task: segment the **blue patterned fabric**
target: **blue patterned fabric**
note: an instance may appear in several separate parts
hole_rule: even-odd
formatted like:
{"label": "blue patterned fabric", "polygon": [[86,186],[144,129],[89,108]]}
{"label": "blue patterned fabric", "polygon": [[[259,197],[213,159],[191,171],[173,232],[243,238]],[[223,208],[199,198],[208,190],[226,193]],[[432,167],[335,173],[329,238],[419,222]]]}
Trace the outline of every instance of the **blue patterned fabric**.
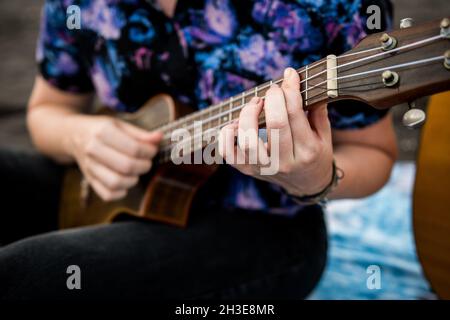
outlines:
{"label": "blue patterned fabric", "polygon": [[[422,273],[420,265],[417,259],[412,229],[412,209],[411,202],[415,171],[414,163],[398,163],[394,168],[391,178],[387,185],[373,196],[360,200],[343,200],[333,201],[329,204],[326,217],[330,237],[328,257],[328,263],[320,283],[310,297],[310,299],[434,299],[435,297]],[[379,266],[381,275],[380,290],[367,285],[367,279],[372,274],[367,274],[367,268],[372,265]]]}
{"label": "blue patterned fabric", "polygon": [[[195,108],[204,108],[268,80],[281,76],[283,69],[289,66],[297,68],[321,58],[330,53],[339,54],[353,47],[366,33],[364,29],[365,21],[361,0],[307,0],[299,1],[277,0],[179,0],[173,18],[166,17],[154,1],[134,0],[47,0],[43,12],[40,38],[38,42],[37,58],[42,76],[51,84],[63,90],[78,93],[95,91],[104,105],[119,111],[135,111],[154,94],[165,92]],[[221,183],[226,190],[222,196],[224,205],[284,214],[293,214],[301,209],[279,187],[244,175],[228,167],[229,172]],[[340,106],[329,105],[332,127],[340,129],[360,128],[378,121],[385,113],[362,104],[348,103]],[[81,10],[81,30],[69,30],[66,26],[66,10],[69,5],[78,5]]]}

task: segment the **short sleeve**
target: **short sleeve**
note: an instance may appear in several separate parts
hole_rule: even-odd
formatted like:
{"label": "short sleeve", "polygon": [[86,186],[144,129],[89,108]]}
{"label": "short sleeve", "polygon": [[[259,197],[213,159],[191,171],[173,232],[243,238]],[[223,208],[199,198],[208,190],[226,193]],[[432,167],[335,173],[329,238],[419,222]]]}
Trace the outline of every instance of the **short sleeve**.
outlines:
{"label": "short sleeve", "polygon": [[61,0],[47,0],[44,5],[42,12],[39,38],[38,39],[36,57],[40,74],[52,85],[62,90],[77,93],[84,93],[93,91],[93,85],[88,72],[88,62],[86,52],[82,50],[83,46],[80,35],[81,31],[76,29],[70,30],[66,24],[67,17],[66,12],[66,7],[63,6]]}
{"label": "short sleeve", "polygon": [[[351,49],[363,38],[368,34],[385,30],[391,28],[392,18],[392,7],[390,1],[384,0],[363,0],[361,1],[344,1],[349,6],[345,9],[346,14],[337,17],[338,21],[337,23],[341,27],[335,32],[330,32],[334,36],[329,44],[329,52],[335,54],[341,54]],[[384,117],[388,112],[388,110],[378,110],[360,101],[346,100],[330,103],[328,108],[330,120],[332,127],[336,129],[356,129],[365,127],[375,123]],[[367,15],[366,10],[369,5],[376,5],[380,8],[381,14],[381,30],[371,30],[367,28]],[[356,2],[359,6],[354,6]]]}

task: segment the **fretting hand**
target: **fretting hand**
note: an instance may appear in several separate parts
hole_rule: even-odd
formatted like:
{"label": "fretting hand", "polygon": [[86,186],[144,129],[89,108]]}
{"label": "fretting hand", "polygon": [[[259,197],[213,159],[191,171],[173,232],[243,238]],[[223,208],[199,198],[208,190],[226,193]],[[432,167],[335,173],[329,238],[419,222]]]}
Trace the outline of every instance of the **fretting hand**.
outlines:
{"label": "fretting hand", "polygon": [[[235,168],[245,174],[277,184],[284,188],[289,193],[296,196],[310,195],[317,193],[324,189],[331,181],[333,152],[330,123],[328,117],[326,105],[320,106],[306,113],[303,108],[302,98],[300,92],[300,77],[293,68],[287,68],[284,73],[284,78],[281,87],[275,84],[266,92],[265,100],[256,97],[243,107],[240,113],[239,120],[222,128],[219,137],[219,151],[222,157]],[[269,155],[272,162],[274,157],[279,156],[278,171],[272,175],[261,175],[261,164],[269,163]],[[264,143],[258,136],[258,118],[264,108],[268,139],[268,143]],[[277,129],[279,134],[279,140],[272,143],[278,143],[279,153],[274,155],[271,144],[271,134],[272,129]],[[257,156],[257,164],[249,164],[249,157],[251,153]],[[241,130],[245,131],[247,136],[253,135],[252,139],[244,139],[237,133]],[[245,164],[235,163],[238,157],[246,159]],[[236,135],[238,143],[234,144]]]}

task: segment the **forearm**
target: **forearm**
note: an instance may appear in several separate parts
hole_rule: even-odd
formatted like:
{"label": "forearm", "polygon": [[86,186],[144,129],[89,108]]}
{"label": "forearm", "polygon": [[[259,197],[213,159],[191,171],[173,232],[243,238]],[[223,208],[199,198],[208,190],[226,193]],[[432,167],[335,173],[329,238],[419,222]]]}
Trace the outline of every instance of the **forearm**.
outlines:
{"label": "forearm", "polygon": [[332,192],[329,197],[330,199],[349,198],[359,198],[367,196],[379,190],[387,181],[390,175],[391,169],[395,161],[396,156],[379,149],[368,146],[353,144],[342,144],[334,147],[334,156],[337,167],[341,169],[344,175],[336,188]]}
{"label": "forearm", "polygon": [[61,163],[70,163],[74,161],[71,148],[72,145],[71,140],[75,138],[78,131],[83,130],[82,126],[90,116],[84,115],[65,107],[56,105],[41,105],[29,110],[27,116],[27,123],[30,134],[34,144],[39,151],[48,156]]}

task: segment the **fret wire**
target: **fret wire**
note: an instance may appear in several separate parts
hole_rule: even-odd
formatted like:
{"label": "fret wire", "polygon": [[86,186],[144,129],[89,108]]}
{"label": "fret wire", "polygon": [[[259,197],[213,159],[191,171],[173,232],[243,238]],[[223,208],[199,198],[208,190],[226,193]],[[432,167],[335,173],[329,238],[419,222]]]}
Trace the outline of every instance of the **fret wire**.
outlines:
{"label": "fret wire", "polygon": [[[218,105],[214,105],[207,108],[199,111],[192,114],[187,115],[174,121],[162,126],[161,129],[163,131],[173,129],[173,127],[180,126],[183,122],[187,122],[191,120],[196,117],[203,116],[205,111],[209,109],[214,109],[221,105],[220,102]],[[270,80],[270,82],[263,84],[254,88],[256,93],[258,89],[264,89],[269,87],[274,83],[278,83],[282,81],[282,79],[277,79],[279,80]],[[322,64],[327,60],[321,60],[319,61],[310,66],[309,65],[309,69],[314,68]],[[298,74],[302,72],[303,67],[297,70]],[[231,100],[237,99],[234,97],[230,97]]]}
{"label": "fret wire", "polygon": [[[231,122],[234,118],[232,113],[237,112],[240,110],[241,105],[234,106],[234,103],[238,101],[238,97],[237,96],[233,96],[229,98],[229,106],[230,110],[228,110],[228,116]],[[260,86],[256,86],[255,88],[255,92],[257,92],[259,88],[260,89],[264,89],[269,87],[274,83],[278,83],[282,81],[284,79],[278,79],[276,80],[271,80],[268,82]],[[241,95],[241,101],[245,101],[244,98],[251,93],[249,92],[243,92]],[[201,110],[202,111],[198,113],[204,114],[207,110],[218,107],[216,105],[209,108]],[[212,121],[211,116],[210,118],[206,118],[207,121]],[[194,126],[192,122],[188,127]],[[213,116],[212,118],[217,118],[217,116]],[[165,138],[170,140],[170,137]],[[189,120],[189,117],[185,118]],[[191,131],[191,129],[188,130]],[[244,104],[243,102],[242,105]]]}
{"label": "fret wire", "polygon": [[[216,106],[218,105],[214,105],[210,107],[202,110],[193,114],[188,115],[181,118],[172,122],[162,126],[161,130],[165,131],[166,130],[173,129],[173,127],[179,126],[181,123],[190,121],[194,117],[202,115],[203,111],[209,109],[218,107]],[[326,60],[322,59],[318,61],[309,66],[309,69],[314,68],[326,62]],[[262,84],[259,89],[263,89],[272,85],[274,82],[273,80],[270,80],[270,82],[265,84]],[[296,71],[299,73],[303,72],[302,68],[301,68]],[[274,83],[278,83],[282,81],[282,79],[278,79]],[[229,98],[233,100],[233,97]],[[197,114],[199,115],[194,115]]]}
{"label": "fret wire", "polygon": [[[244,103],[242,105],[238,105],[234,106],[234,103],[238,101],[238,96],[233,96],[229,98],[228,106],[229,105],[228,115],[229,121],[232,121],[234,118],[232,113],[239,112],[240,108]],[[255,86],[255,92],[258,92],[258,90],[263,89],[270,87],[274,83],[279,83],[284,79],[278,79],[276,80],[272,80],[260,86]],[[197,116],[198,117],[205,114],[205,111],[209,111],[209,109],[215,109],[219,105],[220,107],[221,103],[202,110],[200,112],[196,112]],[[245,97],[249,95],[252,92],[244,92],[240,94],[241,98],[241,101],[245,101]],[[211,117],[205,119],[209,122],[217,118],[217,115],[212,117]],[[183,122],[184,127],[187,123],[186,121],[196,117],[189,117],[189,116],[185,118],[184,124]],[[192,122],[188,127],[189,132],[191,132],[191,127],[195,124]],[[168,137],[165,139],[170,140],[171,137]]]}
{"label": "fret wire", "polygon": [[228,121],[232,121],[233,120],[232,117],[233,102],[233,98],[231,96],[229,104],[228,118]]}
{"label": "fret wire", "polygon": [[[219,113],[222,114],[223,112],[223,106],[221,102],[220,104]],[[220,119],[218,121],[220,126],[222,123],[222,116],[218,118]]]}
{"label": "fret wire", "polygon": [[306,65],[305,68],[305,90],[306,88],[305,97],[305,106],[307,106],[308,102],[308,65]]}

